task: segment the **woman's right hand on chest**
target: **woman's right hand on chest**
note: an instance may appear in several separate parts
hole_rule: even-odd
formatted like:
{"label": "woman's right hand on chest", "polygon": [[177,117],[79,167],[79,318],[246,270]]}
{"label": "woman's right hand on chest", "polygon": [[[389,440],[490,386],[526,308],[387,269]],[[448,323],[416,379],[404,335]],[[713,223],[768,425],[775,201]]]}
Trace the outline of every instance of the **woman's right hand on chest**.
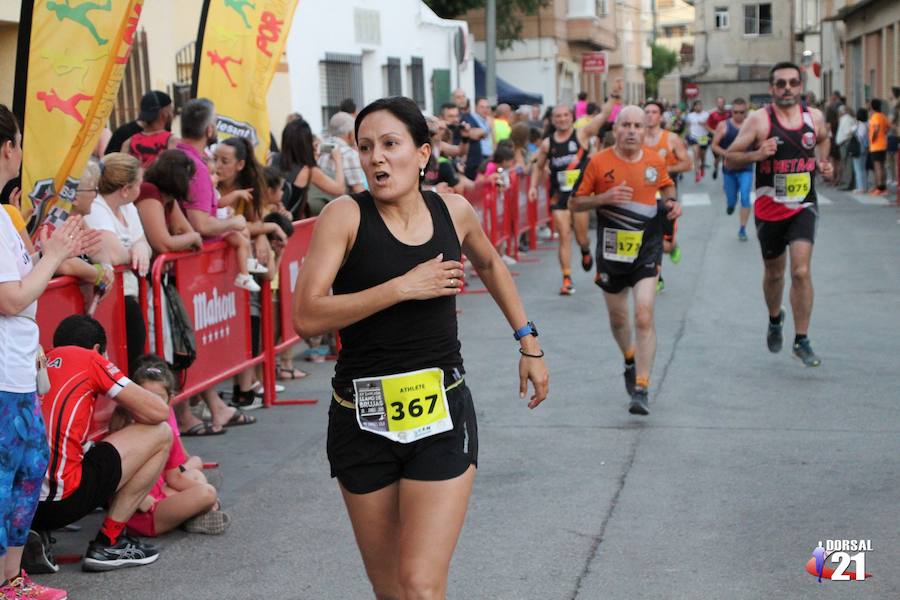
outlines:
{"label": "woman's right hand on chest", "polygon": [[425,300],[445,296],[457,295],[462,289],[465,276],[462,263],[450,260],[444,262],[442,253],[435,258],[418,265],[396,280],[397,288],[401,301],[412,300]]}

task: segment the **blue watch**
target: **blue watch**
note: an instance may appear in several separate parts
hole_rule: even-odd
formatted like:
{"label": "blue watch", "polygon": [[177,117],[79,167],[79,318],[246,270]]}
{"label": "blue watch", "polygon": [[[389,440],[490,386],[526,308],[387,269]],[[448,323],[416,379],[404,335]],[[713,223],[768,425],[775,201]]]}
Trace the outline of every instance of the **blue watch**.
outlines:
{"label": "blue watch", "polygon": [[538,332],[533,322],[529,320],[525,326],[514,332],[514,339],[517,341],[528,335],[538,336]]}

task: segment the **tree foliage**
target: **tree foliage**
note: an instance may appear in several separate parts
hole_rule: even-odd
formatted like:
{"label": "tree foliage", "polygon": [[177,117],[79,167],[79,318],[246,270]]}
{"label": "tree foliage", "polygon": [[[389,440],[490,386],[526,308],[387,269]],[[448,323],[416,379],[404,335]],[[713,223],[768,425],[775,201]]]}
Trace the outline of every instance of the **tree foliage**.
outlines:
{"label": "tree foliage", "polygon": [[[547,4],[550,0],[497,0],[497,47],[501,49],[508,49],[515,41],[519,41],[523,27],[522,16],[537,14],[538,9]],[[443,18],[458,18],[470,9],[485,9],[487,0],[424,0],[427,5],[439,16]]]}
{"label": "tree foliage", "polygon": [[655,98],[658,97],[658,87],[659,81],[674,69],[678,63],[678,54],[675,52],[663,46],[654,43],[651,47],[652,53],[652,65],[650,69],[645,72],[645,80],[647,96]]}

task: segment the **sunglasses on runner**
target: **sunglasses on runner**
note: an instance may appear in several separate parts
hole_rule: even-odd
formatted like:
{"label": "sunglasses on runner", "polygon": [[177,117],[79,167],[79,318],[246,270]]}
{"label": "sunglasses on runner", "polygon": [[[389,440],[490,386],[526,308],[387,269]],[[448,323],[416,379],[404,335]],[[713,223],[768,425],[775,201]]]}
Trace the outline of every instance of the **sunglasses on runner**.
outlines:
{"label": "sunglasses on runner", "polygon": [[779,79],[773,82],[773,86],[779,89],[784,89],[789,86],[789,87],[794,88],[800,87],[801,83],[800,79],[794,78],[789,80]]}
{"label": "sunglasses on runner", "polygon": [[734,110],[733,109],[732,114],[737,115],[741,115],[746,114],[747,111],[745,110]]}

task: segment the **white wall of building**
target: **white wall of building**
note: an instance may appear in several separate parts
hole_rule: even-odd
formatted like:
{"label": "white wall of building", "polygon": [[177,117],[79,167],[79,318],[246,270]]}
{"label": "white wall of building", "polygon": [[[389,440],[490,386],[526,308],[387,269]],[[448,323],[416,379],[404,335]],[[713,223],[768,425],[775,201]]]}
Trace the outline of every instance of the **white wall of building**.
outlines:
{"label": "white wall of building", "polygon": [[[468,38],[467,22],[440,19],[419,0],[302,0],[298,6],[286,51],[290,68],[292,105],[310,124],[314,131],[321,131],[323,127],[321,110],[323,94],[319,63],[330,53],[362,55],[363,101],[368,103],[386,95],[383,67],[389,57],[401,58],[402,90],[404,95],[411,96],[411,85],[408,70],[412,57],[421,57],[424,63],[426,110],[432,111],[431,75],[434,69],[449,69],[451,73],[451,88],[462,87],[470,96],[474,95],[474,75],[471,60],[457,66],[454,51],[454,40],[458,28],[462,28]],[[358,9],[377,12],[377,32],[367,44],[356,40],[355,21]]]}

